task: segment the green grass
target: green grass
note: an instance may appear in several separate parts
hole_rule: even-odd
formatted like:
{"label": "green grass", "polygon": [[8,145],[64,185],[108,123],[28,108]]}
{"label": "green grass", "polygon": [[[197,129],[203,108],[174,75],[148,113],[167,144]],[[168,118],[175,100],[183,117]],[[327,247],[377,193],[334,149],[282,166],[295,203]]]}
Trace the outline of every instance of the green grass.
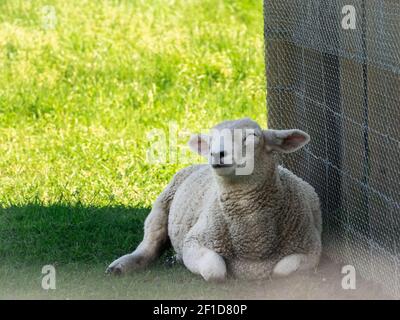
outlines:
{"label": "green grass", "polygon": [[[89,296],[112,292],[113,297],[133,297],[135,290],[128,286],[136,281],[150,286],[149,297],[159,284],[152,277],[161,277],[168,293],[175,283],[197,284],[198,279],[179,267],[167,270],[161,263],[146,273],[133,276],[123,281],[104,277],[103,270],[110,261],[128,250],[132,250],[141,238],[143,220],[155,198],[176,171],[199,158],[176,161],[173,154],[168,156],[169,162],[156,164],[147,162],[146,153],[153,144],[148,135],[154,129],[164,129],[167,138],[177,138],[177,150],[183,150],[189,133],[209,127],[222,120],[248,116],[266,125],[262,6],[262,1],[193,0],[99,1],[58,0],[34,1],[2,0],[0,4],[0,285],[1,297],[44,297],[35,287],[42,265],[55,264],[61,271],[56,297]],[[55,7],[57,22],[54,29],[45,29],[42,10],[44,4]],[[171,123],[178,128],[179,138],[167,132]],[[76,280],[80,289],[67,291]],[[66,274],[76,276],[69,285]],[[181,281],[171,281],[170,273]]]}

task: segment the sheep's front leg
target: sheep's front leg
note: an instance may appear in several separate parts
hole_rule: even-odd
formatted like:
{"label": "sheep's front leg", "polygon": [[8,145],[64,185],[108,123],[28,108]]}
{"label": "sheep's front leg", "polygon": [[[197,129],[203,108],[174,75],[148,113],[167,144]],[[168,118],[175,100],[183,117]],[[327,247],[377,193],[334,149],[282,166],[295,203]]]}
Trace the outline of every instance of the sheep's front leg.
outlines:
{"label": "sheep's front leg", "polygon": [[195,241],[190,241],[184,245],[183,250],[183,261],[186,267],[192,272],[196,274],[200,274],[206,281],[213,281],[220,282],[226,279],[227,270],[225,262],[223,258],[218,254],[214,251],[207,248],[201,245]]}
{"label": "sheep's front leg", "polygon": [[167,241],[168,237],[167,222],[168,224],[168,208],[163,198],[163,194],[161,194],[154,204],[153,209],[145,220],[144,233],[144,238],[143,240],[133,253],[126,254],[116,260],[110,264],[106,271],[108,273],[120,275],[132,271],[144,268],[161,255]]}

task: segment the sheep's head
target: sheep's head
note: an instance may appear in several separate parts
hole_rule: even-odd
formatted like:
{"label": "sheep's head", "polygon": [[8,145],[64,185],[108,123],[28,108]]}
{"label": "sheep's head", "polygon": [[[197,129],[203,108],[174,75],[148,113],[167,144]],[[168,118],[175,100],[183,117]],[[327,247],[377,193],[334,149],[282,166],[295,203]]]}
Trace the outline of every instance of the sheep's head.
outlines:
{"label": "sheep's head", "polygon": [[300,130],[295,129],[291,130],[262,130],[257,123],[248,118],[231,121],[225,121],[212,128],[210,134],[201,134],[193,135],[189,141],[189,147],[194,151],[207,158],[209,163],[212,167],[217,175],[222,176],[243,176],[253,174],[255,168],[266,165],[266,162],[272,161],[272,152],[290,153],[299,149],[308,143],[310,139],[308,134]]}

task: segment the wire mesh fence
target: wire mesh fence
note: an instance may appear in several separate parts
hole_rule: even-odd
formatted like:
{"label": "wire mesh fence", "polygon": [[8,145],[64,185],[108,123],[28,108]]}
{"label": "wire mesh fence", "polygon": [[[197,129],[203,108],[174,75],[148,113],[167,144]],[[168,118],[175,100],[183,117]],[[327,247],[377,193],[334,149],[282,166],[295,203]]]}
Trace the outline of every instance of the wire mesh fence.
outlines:
{"label": "wire mesh fence", "polygon": [[[314,186],[321,198],[324,222],[323,244],[325,252],[335,260],[354,265],[361,275],[380,283],[393,295],[400,298],[400,68],[400,2],[396,0],[264,0],[265,37],[268,111],[269,127],[278,129],[285,128],[301,128],[311,135],[312,141],[309,146],[298,153],[282,157],[282,163]],[[347,17],[354,17],[355,28],[344,28],[342,22]],[[346,11],[349,5],[354,11]]]}

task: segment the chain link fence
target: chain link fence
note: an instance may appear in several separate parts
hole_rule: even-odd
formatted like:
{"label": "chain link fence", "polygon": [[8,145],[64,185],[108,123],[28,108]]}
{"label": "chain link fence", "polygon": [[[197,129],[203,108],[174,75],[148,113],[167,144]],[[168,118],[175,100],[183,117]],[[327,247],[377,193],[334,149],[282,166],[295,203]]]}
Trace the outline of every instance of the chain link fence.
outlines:
{"label": "chain link fence", "polygon": [[[311,135],[312,141],[309,146],[298,153],[281,157],[282,164],[312,184],[321,198],[324,223],[323,243],[325,253],[335,260],[354,265],[361,276],[382,284],[390,294],[400,299],[400,58],[400,2],[396,0],[264,0],[265,36],[268,120],[270,129],[297,128],[305,130]],[[345,28],[342,21],[349,22],[349,18],[356,28]]]}

